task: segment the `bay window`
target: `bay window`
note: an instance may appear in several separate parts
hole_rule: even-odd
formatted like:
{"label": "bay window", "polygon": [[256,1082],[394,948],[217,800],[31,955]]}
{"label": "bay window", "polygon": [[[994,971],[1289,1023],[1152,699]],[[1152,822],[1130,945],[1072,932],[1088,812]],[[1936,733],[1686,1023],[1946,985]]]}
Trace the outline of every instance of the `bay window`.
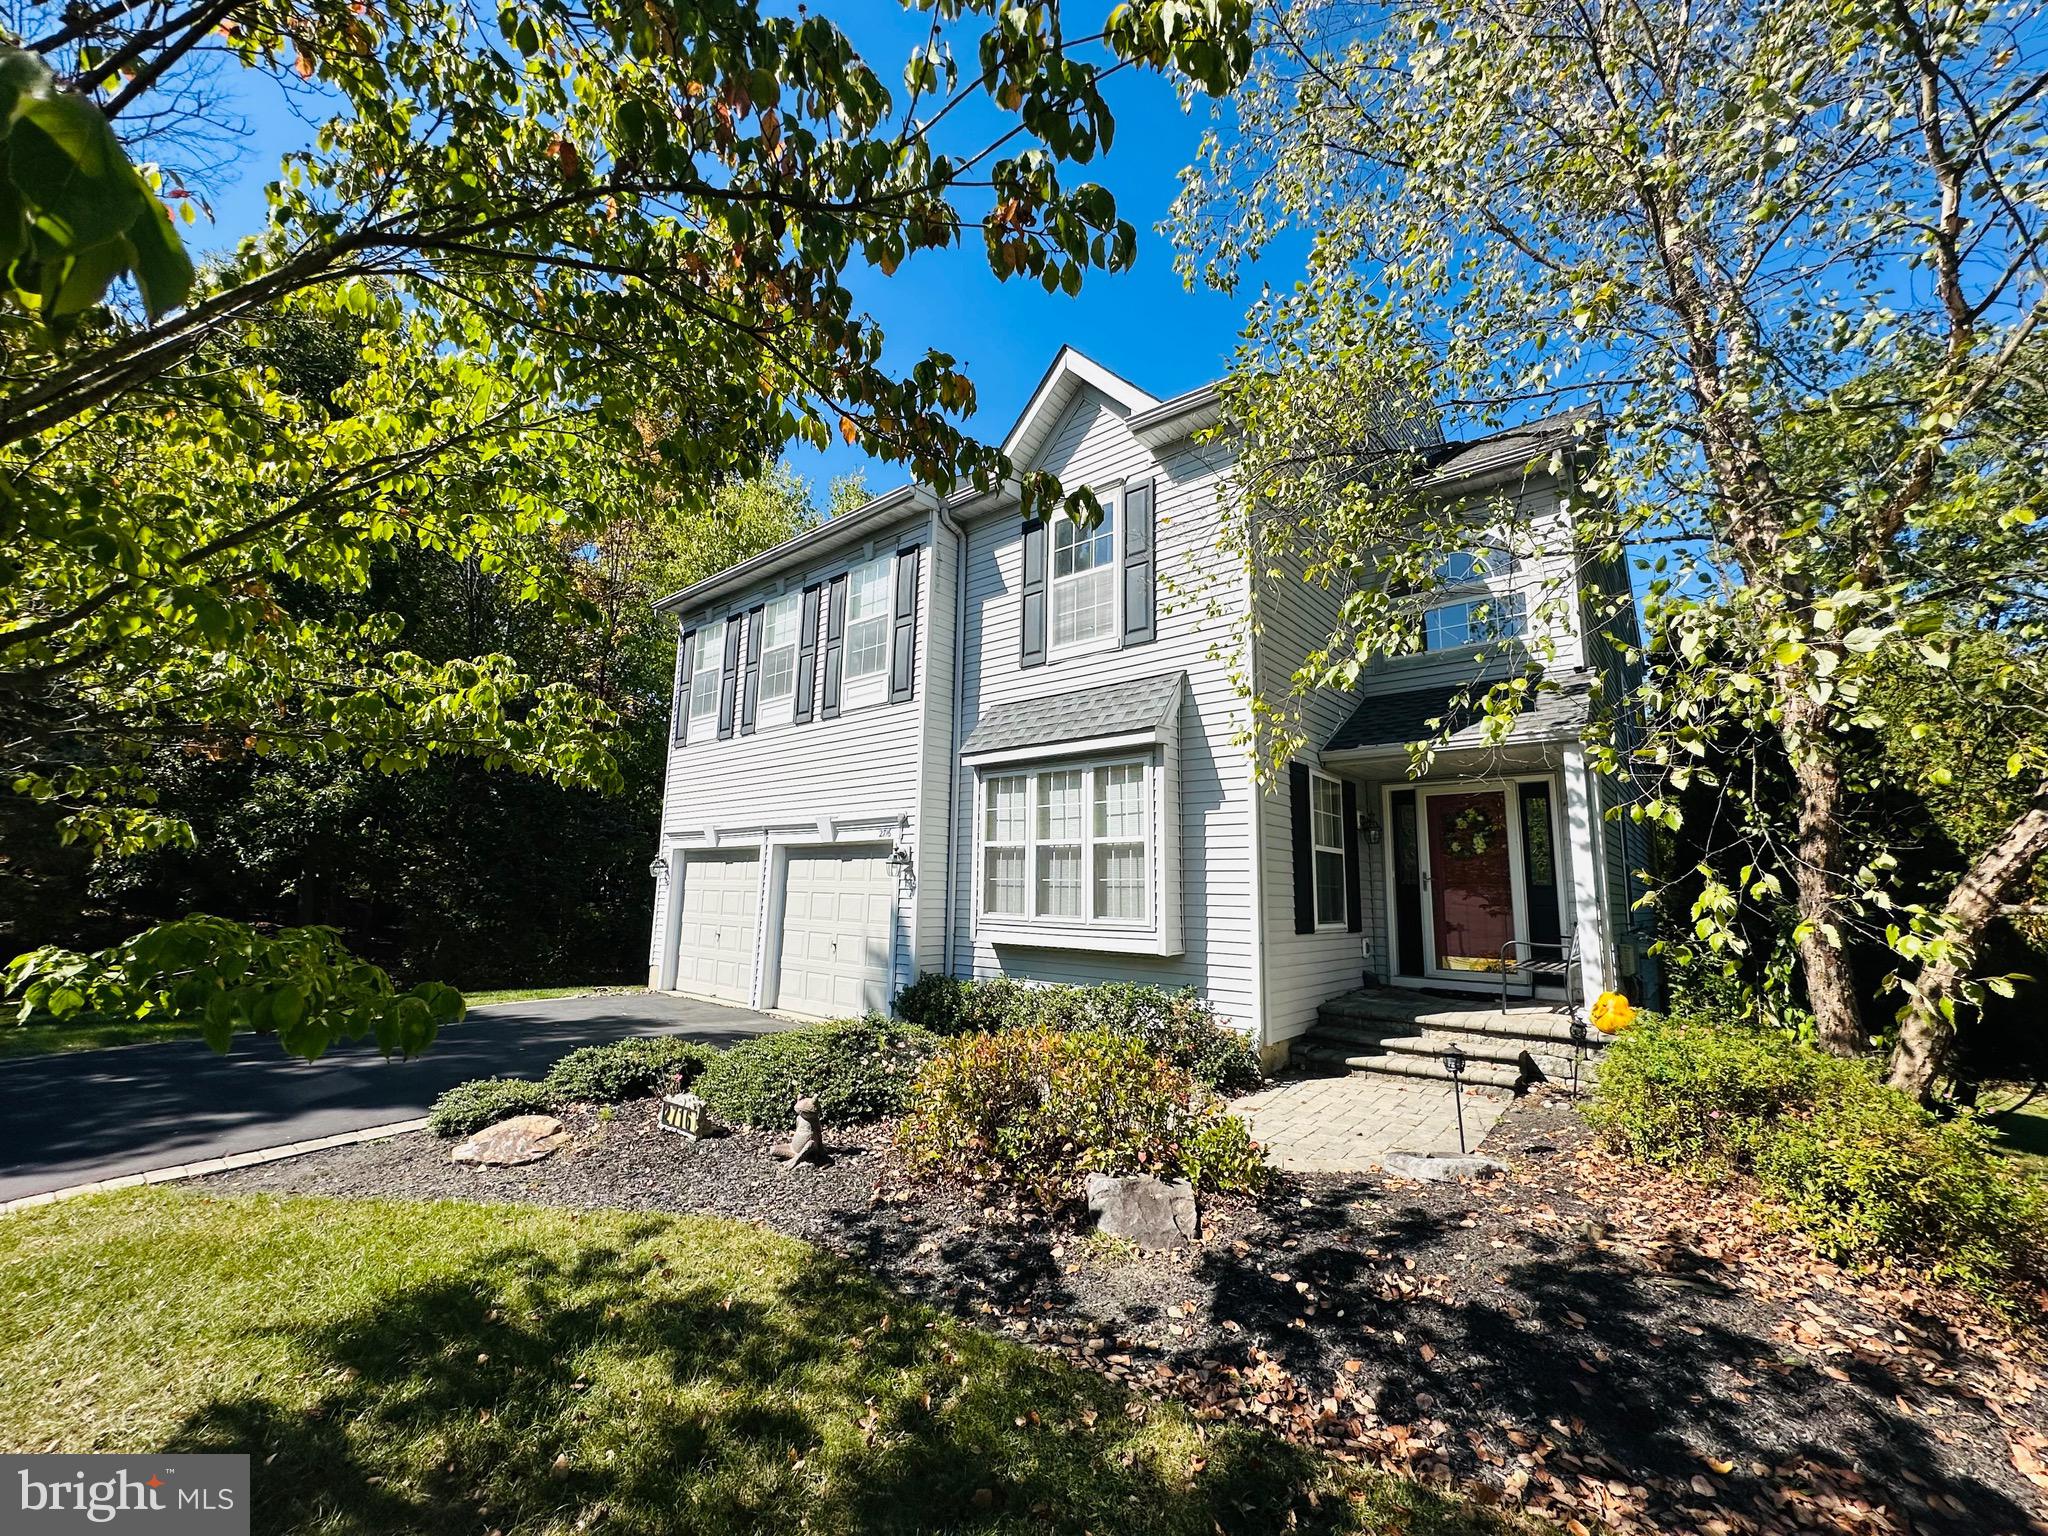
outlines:
{"label": "bay window", "polygon": [[1155,867],[1153,796],[1158,774],[1149,762],[1126,760],[1089,764],[1062,763],[983,775],[980,780],[980,916],[1002,927],[1066,929],[1142,929],[1154,923],[1153,878]]}

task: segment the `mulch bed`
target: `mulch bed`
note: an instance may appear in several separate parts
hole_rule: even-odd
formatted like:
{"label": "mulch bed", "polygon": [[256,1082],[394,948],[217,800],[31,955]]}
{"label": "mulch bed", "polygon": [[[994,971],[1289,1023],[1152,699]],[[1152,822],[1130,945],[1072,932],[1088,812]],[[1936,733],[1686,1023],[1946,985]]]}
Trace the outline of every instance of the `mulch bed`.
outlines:
{"label": "mulch bed", "polygon": [[909,1186],[890,1164],[887,1126],[831,1131],[832,1165],[785,1173],[769,1154],[770,1136],[743,1133],[695,1144],[655,1130],[652,1102],[566,1117],[577,1137],[569,1151],[523,1169],[451,1166],[448,1143],[419,1134],[236,1171],[200,1181],[208,1190],[524,1201],[713,1214],[750,1219],[850,1256],[906,1291],[1210,1416],[1246,1419],[1298,1440],[1546,1516],[1576,1531],[2048,1533],[2048,1392],[2038,1351],[1964,1298],[1910,1278],[1853,1276],[1814,1258],[1743,1200],[1622,1165],[1595,1146],[1569,1105],[1537,1097],[1513,1107],[1486,1144],[1510,1171],[1476,1185],[1432,1185],[1379,1177],[1284,1179],[1264,1202],[1205,1201],[1202,1244],[1177,1253],[1133,1258],[1066,1226],[952,1191]]}

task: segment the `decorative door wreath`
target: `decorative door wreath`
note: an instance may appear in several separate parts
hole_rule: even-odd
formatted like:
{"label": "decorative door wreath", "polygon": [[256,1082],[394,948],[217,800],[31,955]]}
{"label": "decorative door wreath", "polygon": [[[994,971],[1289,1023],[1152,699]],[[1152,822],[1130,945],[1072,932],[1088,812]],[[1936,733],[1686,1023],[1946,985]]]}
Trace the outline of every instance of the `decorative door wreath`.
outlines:
{"label": "decorative door wreath", "polygon": [[1445,851],[1454,858],[1465,859],[1481,857],[1499,844],[1505,833],[1504,823],[1485,807],[1469,806],[1455,814],[1448,823],[1445,840]]}

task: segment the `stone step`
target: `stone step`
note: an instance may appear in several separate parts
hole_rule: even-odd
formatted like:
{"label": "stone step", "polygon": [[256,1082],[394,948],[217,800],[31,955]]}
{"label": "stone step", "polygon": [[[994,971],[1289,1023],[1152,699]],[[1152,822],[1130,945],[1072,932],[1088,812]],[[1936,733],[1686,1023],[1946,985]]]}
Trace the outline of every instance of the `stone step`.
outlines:
{"label": "stone step", "polygon": [[[1330,1031],[1362,1028],[1381,1035],[1430,1033],[1494,1038],[1561,1047],[1569,1051],[1571,1044],[1571,1019],[1564,1011],[1542,1005],[1501,1011],[1496,1007],[1473,1007],[1454,1000],[1377,990],[1347,993],[1323,1003],[1318,1011],[1319,1027]],[[1596,1031],[1589,1031],[1588,1050],[1597,1051],[1608,1042]]]}
{"label": "stone step", "polygon": [[[1411,1031],[1405,1026],[1392,1026],[1381,1023],[1319,1023],[1307,1037],[1347,1056],[1391,1054],[1423,1056],[1439,1061],[1453,1041],[1469,1060],[1519,1067],[1526,1057],[1543,1076],[1554,1083],[1572,1078],[1573,1050],[1569,1039],[1516,1037],[1452,1030]],[[1579,1077],[1591,1078],[1599,1050],[1589,1043],[1589,1047],[1579,1059]]]}
{"label": "stone step", "polygon": [[[1339,1044],[1322,1044],[1312,1034],[1299,1041],[1290,1055],[1302,1064],[1338,1068],[1377,1076],[1428,1080],[1449,1086],[1449,1079],[1438,1058],[1393,1053],[1365,1051]],[[1469,1086],[1516,1091],[1528,1075],[1521,1066],[1470,1058],[1460,1081]]]}

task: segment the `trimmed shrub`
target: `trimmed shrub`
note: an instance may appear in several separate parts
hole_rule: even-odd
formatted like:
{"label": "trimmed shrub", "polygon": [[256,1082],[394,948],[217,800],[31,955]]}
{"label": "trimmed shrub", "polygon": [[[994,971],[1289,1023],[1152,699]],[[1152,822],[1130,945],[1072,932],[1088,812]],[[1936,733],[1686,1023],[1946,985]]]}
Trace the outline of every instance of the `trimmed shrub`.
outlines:
{"label": "trimmed shrub", "polygon": [[727,1124],[786,1130],[794,1125],[793,1103],[802,1096],[816,1098],[827,1126],[869,1121],[900,1112],[907,1087],[937,1043],[926,1030],[872,1016],[761,1035],[716,1054],[693,1085],[713,1116]]}
{"label": "trimmed shrub", "polygon": [[1610,1144],[1639,1161],[1706,1176],[1751,1175],[1822,1255],[1846,1264],[1905,1261],[1996,1299],[2048,1278],[2048,1189],[1998,1158],[1986,1133],[1969,1118],[1946,1122],[1879,1082],[1873,1062],[1842,1060],[1813,1050],[1776,1031],[1691,1019],[1651,1020],[1618,1038],[1602,1055],[1598,1089],[1586,1113]]}
{"label": "trimmed shrub", "polygon": [[430,1129],[440,1137],[466,1137],[504,1119],[523,1114],[549,1112],[554,1106],[554,1098],[541,1083],[522,1079],[492,1078],[463,1082],[443,1092],[435,1101],[428,1116]]}
{"label": "trimmed shrub", "polygon": [[675,1080],[687,1087],[719,1053],[713,1047],[673,1037],[660,1036],[631,1038],[572,1050],[554,1064],[542,1081],[555,1103],[613,1104],[667,1090]]}
{"label": "trimmed shrub", "polygon": [[1261,1077],[1257,1053],[1249,1036],[1218,1019],[1211,1005],[1192,989],[1173,990],[1149,984],[1117,982],[1086,986],[1026,984],[1003,977],[970,981],[927,973],[897,996],[899,1016],[943,1036],[1043,1027],[1069,1032],[1097,1031],[1135,1040],[1172,1065],[1228,1096],[1255,1088]]}
{"label": "trimmed shrub", "polygon": [[1597,1091],[1585,1113],[1610,1143],[1635,1160],[1658,1166],[1719,1173],[1748,1167],[1758,1134],[1767,1122],[1812,1100],[1824,1057],[1797,1048],[1787,1035],[1771,1030],[1644,1014],[1601,1053]]}
{"label": "trimmed shrub", "polygon": [[1013,1188],[1037,1203],[1054,1206],[1079,1197],[1090,1172],[1186,1177],[1206,1190],[1254,1191],[1265,1181],[1266,1165],[1244,1126],[1184,1070],[1160,1058],[1139,1040],[1099,1030],[1072,1032],[1037,1026],[955,1038],[940,1048],[915,1080],[898,1133],[898,1146],[910,1168],[923,1173]]}

